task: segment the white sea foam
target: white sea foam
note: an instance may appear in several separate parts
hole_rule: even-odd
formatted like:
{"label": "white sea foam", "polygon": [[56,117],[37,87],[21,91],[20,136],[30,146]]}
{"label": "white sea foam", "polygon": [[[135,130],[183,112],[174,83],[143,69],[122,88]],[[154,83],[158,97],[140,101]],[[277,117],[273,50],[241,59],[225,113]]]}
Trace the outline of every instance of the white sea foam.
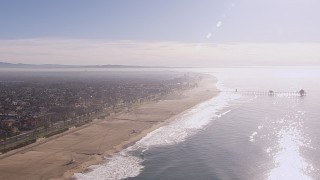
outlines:
{"label": "white sea foam", "polygon": [[140,163],[143,161],[142,159],[134,156],[130,156],[129,154],[126,155],[125,156],[123,152],[116,155],[109,159],[108,163],[104,164],[91,166],[90,168],[92,172],[82,174],[78,173],[74,175],[77,179],[102,179],[109,180],[122,179],[130,177],[134,177],[137,176],[143,167]]}
{"label": "white sea foam", "polygon": [[257,132],[253,132],[249,139],[250,142],[254,142],[255,141],[254,137],[259,133]]}
{"label": "white sea foam", "polygon": [[[229,102],[240,97],[237,93],[233,95],[221,93],[219,95],[192,108],[167,125],[161,127],[148,134],[143,138],[132,146],[125,149],[115,155],[104,164],[90,167],[91,171],[87,173],[78,173],[74,175],[75,178],[80,179],[103,179],[107,180],[112,179],[122,179],[137,176],[143,168],[142,164],[143,160],[143,153],[150,148],[155,147],[173,145],[185,141],[186,138],[194,134],[212,121],[230,112],[230,110],[220,113],[224,109],[229,106]],[[140,156],[135,156],[131,153],[135,151],[139,151],[141,152]],[[218,88],[224,88],[221,82],[218,83]]]}
{"label": "white sea foam", "polygon": [[[255,140],[255,138],[258,134],[258,132],[256,131],[254,132],[249,136],[249,140],[250,142],[254,142]],[[258,126],[258,130],[261,130],[263,127],[263,125],[259,125],[261,126]]]}
{"label": "white sea foam", "polygon": [[224,108],[228,107],[228,102],[225,95],[218,96],[214,98],[199,105],[190,110],[181,116],[171,123],[156,130],[150,133],[135,144],[132,148],[148,148],[156,146],[172,145],[173,144],[179,143],[185,140],[189,136],[193,134],[198,130],[202,128],[213,120],[219,118],[224,115],[231,111],[229,110],[223,113],[219,114],[217,113]]}

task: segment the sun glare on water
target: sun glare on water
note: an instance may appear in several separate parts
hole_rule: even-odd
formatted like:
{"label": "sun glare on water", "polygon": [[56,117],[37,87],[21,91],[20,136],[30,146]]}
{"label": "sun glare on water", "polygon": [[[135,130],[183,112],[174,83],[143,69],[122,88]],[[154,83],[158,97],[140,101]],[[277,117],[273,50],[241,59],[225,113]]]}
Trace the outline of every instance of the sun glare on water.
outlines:
{"label": "sun glare on water", "polygon": [[301,133],[298,127],[301,127],[300,119],[297,115],[294,119],[299,122],[294,122],[287,120],[282,119],[280,123],[287,123],[291,124],[287,127],[283,127],[277,134],[278,140],[278,148],[277,146],[278,152],[272,154],[274,160],[275,168],[271,170],[270,174],[268,176],[268,180],[309,180],[313,179],[307,175],[314,171],[314,167],[305,160],[300,153],[302,147],[306,147],[309,144],[305,137]]}

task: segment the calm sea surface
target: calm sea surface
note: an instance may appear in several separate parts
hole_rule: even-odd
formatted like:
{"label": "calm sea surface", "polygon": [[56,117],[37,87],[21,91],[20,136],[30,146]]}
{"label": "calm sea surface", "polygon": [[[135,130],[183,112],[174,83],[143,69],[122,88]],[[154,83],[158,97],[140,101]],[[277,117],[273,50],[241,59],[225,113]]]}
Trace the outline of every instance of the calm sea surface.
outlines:
{"label": "calm sea surface", "polygon": [[[226,91],[238,89],[238,93],[223,92],[218,96],[200,104],[184,114],[171,123],[149,134],[134,145],[114,156],[107,163],[91,167],[92,171],[88,173],[74,175],[79,179],[120,179],[124,178],[137,180],[164,179],[237,179],[241,180],[260,179],[294,180],[311,179],[320,179],[320,69],[307,67],[301,68],[292,67],[271,69],[265,68],[204,69],[194,70],[214,75],[219,79],[218,86],[222,91]],[[266,95],[242,94],[241,91],[266,91],[270,90],[287,92],[299,90],[303,88],[309,93],[304,97],[286,94],[271,96]]]}

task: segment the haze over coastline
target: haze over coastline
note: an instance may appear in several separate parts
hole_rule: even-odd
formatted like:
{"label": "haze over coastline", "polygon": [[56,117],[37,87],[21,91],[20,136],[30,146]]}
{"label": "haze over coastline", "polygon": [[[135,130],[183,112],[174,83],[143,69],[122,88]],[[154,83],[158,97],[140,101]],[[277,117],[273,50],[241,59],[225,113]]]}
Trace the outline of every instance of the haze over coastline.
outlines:
{"label": "haze over coastline", "polygon": [[119,68],[170,68],[168,67],[153,66],[149,66],[125,65],[71,65],[53,64],[30,64],[16,63],[18,64],[4,62],[0,62],[0,68],[12,68],[25,69],[23,68],[30,69],[57,69],[61,68],[65,69],[69,68],[73,69],[82,68],[91,68],[89,69],[96,68]]}
{"label": "haze over coastline", "polygon": [[320,43],[223,43],[214,42],[196,43],[167,42],[115,41],[72,39],[24,39],[22,40],[0,40],[0,58],[10,63],[41,64],[85,65],[102,65],[109,64],[139,66],[188,67],[213,67],[248,66],[319,66],[320,62]]}

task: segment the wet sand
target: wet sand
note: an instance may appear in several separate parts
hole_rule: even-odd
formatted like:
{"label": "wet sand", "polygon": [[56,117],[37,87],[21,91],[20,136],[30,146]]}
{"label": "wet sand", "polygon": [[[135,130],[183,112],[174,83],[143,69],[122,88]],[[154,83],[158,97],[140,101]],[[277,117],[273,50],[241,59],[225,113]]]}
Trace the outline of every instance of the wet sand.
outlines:
{"label": "wet sand", "polygon": [[4,156],[0,156],[0,179],[71,179],[72,175],[77,172],[84,172],[90,165],[102,163],[105,157],[121,150],[125,147],[135,142],[143,137],[148,133],[173,119],[180,114],[192,107],[204,101],[213,97],[217,94],[217,90],[215,86],[216,79],[210,76],[204,76],[197,88],[189,90],[173,93],[156,102],[147,103],[131,109],[127,112],[122,113],[103,119],[95,120],[91,123],[82,127],[70,130],[62,134],[54,136],[42,142],[12,152]]}

